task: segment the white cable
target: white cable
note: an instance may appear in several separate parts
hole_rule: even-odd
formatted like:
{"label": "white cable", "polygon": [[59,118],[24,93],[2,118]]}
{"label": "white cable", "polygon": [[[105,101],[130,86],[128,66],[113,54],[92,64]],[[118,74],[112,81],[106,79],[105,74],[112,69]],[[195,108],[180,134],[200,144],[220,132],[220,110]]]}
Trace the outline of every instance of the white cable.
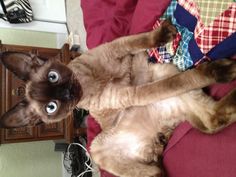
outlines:
{"label": "white cable", "polygon": [[[92,161],[91,157],[86,148],[82,145],[78,143],[71,143],[70,145],[69,143],[68,150],[67,150],[68,152],[71,146],[72,145],[76,145],[82,148],[86,153],[85,153],[87,157],[87,160],[85,162],[85,166],[87,167],[84,172],[83,172],[76,177],[83,177],[84,174],[89,172],[93,172],[96,171],[96,170],[92,168]],[[89,164],[87,163],[90,162]]]}

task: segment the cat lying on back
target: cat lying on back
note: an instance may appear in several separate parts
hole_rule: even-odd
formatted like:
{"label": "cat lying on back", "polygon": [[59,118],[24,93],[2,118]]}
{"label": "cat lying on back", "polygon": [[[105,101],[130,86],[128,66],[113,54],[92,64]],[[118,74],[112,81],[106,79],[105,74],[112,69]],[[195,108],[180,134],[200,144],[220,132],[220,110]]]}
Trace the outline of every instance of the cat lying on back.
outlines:
{"label": "cat lying on back", "polygon": [[203,93],[201,88],[217,82],[228,82],[236,78],[236,62],[226,59],[202,64],[198,67],[184,72],[179,72],[173,64],[152,64],[147,62],[145,49],[162,45],[172,40],[176,33],[176,29],[166,20],[157,30],[136,35],[120,38],[92,49],[71,61],[67,66],[52,59],[47,61],[21,53],[7,52],[1,54],[1,60],[4,65],[19,77],[27,82],[25,99],[19,103],[3,115],[0,120],[0,127],[10,128],[36,124],[41,121],[47,123],[56,122],[66,117],[76,107],[87,109],[95,118],[102,128],[102,132],[93,141],[90,151],[93,159],[100,167],[118,176],[127,177],[143,177],[162,176],[162,171],[160,167],[160,156],[166,143],[174,128],[181,122],[187,120],[196,128],[206,133],[213,133],[236,121],[236,94],[235,90],[223,99],[217,102]]}

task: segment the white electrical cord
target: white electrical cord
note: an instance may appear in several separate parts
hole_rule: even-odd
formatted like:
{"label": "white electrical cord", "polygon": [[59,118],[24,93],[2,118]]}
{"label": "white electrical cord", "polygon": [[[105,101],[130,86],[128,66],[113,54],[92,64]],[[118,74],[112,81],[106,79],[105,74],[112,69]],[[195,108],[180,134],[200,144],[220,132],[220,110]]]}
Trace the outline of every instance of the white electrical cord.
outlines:
{"label": "white electrical cord", "polygon": [[[67,149],[68,153],[71,146],[72,145],[76,145],[83,149],[86,153],[87,159],[85,162],[85,166],[87,167],[84,172],[83,172],[76,177],[83,177],[85,173],[97,171],[93,169],[92,166],[92,161],[91,157],[86,148],[82,145],[78,143],[71,143],[70,145],[69,143],[68,150]],[[87,163],[90,162],[89,164]]]}

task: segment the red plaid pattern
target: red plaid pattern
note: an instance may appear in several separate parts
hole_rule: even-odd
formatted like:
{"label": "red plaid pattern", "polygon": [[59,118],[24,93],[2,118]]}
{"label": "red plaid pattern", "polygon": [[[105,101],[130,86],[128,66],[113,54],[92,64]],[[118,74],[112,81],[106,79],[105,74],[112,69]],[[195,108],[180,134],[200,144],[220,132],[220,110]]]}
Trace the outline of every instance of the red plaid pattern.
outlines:
{"label": "red plaid pattern", "polygon": [[173,44],[173,48],[174,52],[177,50],[179,43],[181,40],[181,34],[179,33],[177,33],[176,38],[174,40],[172,46]]}
{"label": "red plaid pattern", "polygon": [[158,19],[153,26],[153,29],[157,29],[160,25],[160,21]]}
{"label": "red plaid pattern", "polygon": [[149,50],[148,48],[148,55],[150,56],[154,56],[155,58],[157,63],[163,63],[163,59],[159,54],[159,53],[156,48],[153,48]]}
{"label": "red plaid pattern", "polygon": [[[194,37],[201,51],[205,54],[211,50],[211,49],[222,41],[233,33],[236,32],[236,2],[232,2],[231,7],[230,5],[228,9],[221,13],[221,15],[216,18],[210,25],[206,26],[204,24],[200,16],[200,9],[197,4],[194,0],[178,0],[178,4],[182,6],[184,8],[191,14],[197,18],[197,22],[196,27],[194,31]],[[158,62],[162,63],[163,61],[162,57],[161,57],[156,49],[150,49],[149,52],[150,56],[155,56]],[[181,34],[180,36],[179,32],[176,38],[172,43],[173,49],[175,52],[177,48],[181,39]],[[153,27],[153,29],[155,29],[160,26],[160,21],[157,20]]]}
{"label": "red plaid pattern", "polygon": [[214,20],[212,24],[204,28],[201,33],[197,36],[195,36],[196,41],[198,44],[203,53],[207,53],[210,50],[216,45],[218,44],[233,33],[236,32],[236,3],[232,3],[232,5],[217,18]]}
{"label": "red plaid pattern", "polygon": [[180,5],[185,9],[191,14],[197,18],[198,19],[200,18],[199,13],[200,15],[199,11],[199,7],[198,9],[196,2],[195,4],[194,0],[178,0],[178,4]]}
{"label": "red plaid pattern", "polygon": [[179,0],[178,3],[190,13],[197,18],[197,24],[194,33],[195,38],[197,43],[199,47],[203,53],[206,53],[226,38],[236,31],[236,3],[232,3],[232,5],[217,18],[215,19],[211,25],[205,27],[201,19],[200,14],[200,10],[194,0]]}

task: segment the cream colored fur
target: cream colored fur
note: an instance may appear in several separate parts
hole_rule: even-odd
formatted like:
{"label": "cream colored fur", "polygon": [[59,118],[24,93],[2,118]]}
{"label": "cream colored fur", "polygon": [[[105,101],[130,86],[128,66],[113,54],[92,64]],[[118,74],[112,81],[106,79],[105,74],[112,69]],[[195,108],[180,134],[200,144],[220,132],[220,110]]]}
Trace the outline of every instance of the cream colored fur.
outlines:
{"label": "cream colored fur", "polygon": [[[155,32],[152,32],[143,34],[119,39],[103,45],[89,51],[72,61],[69,65],[82,86],[83,95],[76,107],[90,110],[91,115],[95,118],[102,128],[102,132],[98,135],[92,143],[90,151],[93,159],[100,167],[118,176],[128,177],[161,176],[160,164],[159,157],[164,150],[157,133],[163,133],[168,139],[174,129],[179,123],[187,120],[194,126],[207,133],[211,133],[221,128],[220,124],[211,122],[216,113],[217,102],[206,96],[200,88],[216,82],[216,78],[210,74],[206,74],[206,70],[205,66],[197,69],[187,71],[181,74],[173,64],[153,64],[147,62],[147,55],[145,51],[141,50],[152,46],[152,42],[145,43],[145,41],[152,41]],[[144,44],[139,44],[141,39]]]}

